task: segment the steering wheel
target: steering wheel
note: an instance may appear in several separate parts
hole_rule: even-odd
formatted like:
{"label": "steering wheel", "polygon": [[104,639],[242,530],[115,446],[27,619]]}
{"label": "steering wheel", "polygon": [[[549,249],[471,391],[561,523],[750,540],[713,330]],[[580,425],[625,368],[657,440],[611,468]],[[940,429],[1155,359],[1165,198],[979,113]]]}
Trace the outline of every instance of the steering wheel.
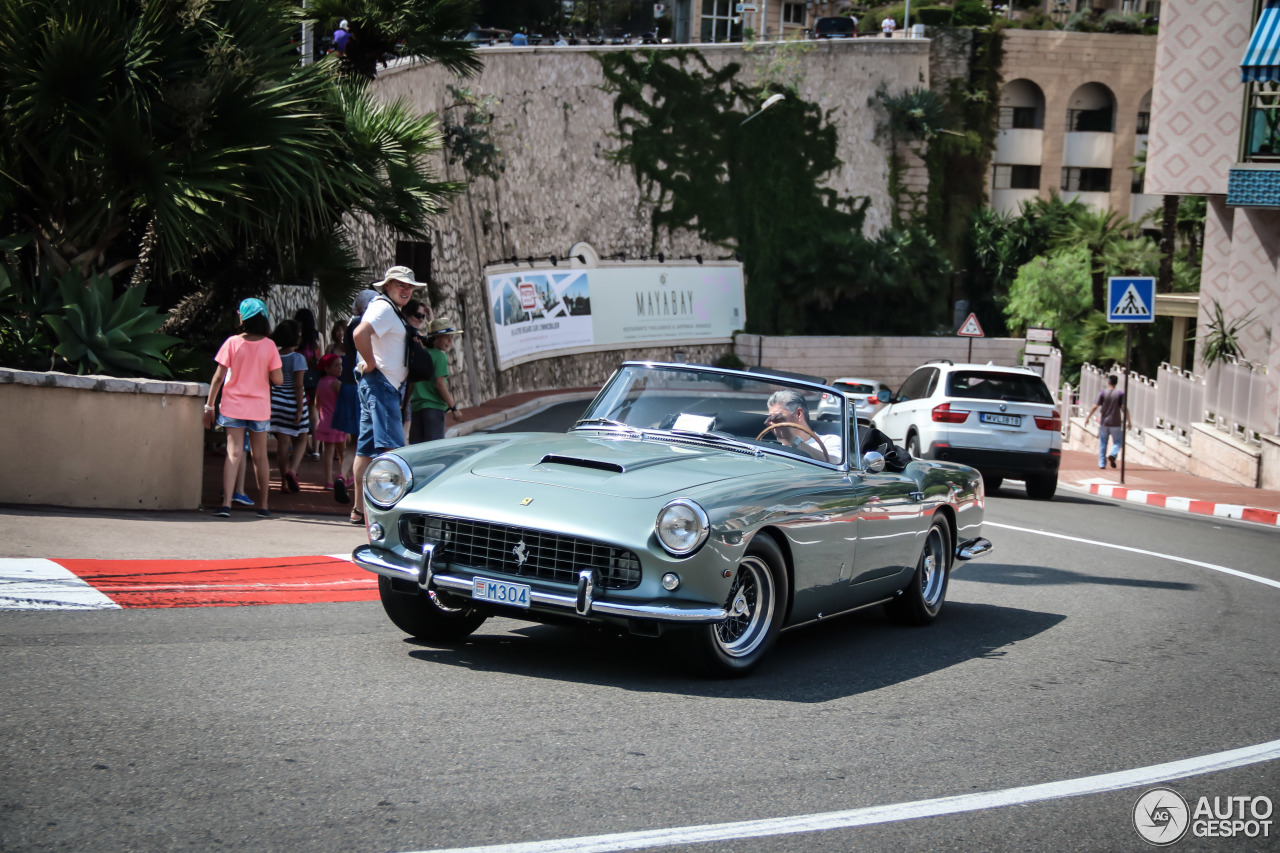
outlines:
{"label": "steering wheel", "polygon": [[824,460],[830,464],[832,461],[825,447],[817,435],[812,430],[805,426],[794,422],[779,422],[768,426],[760,432],[756,439],[758,441],[768,433],[781,427],[788,427],[799,430],[811,436],[823,454]]}

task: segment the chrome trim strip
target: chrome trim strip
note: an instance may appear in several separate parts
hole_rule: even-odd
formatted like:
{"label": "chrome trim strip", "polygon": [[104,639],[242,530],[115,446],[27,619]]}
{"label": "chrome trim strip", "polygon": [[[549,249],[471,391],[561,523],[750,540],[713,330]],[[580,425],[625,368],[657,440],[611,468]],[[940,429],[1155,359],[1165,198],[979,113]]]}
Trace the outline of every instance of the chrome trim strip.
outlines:
{"label": "chrome trim strip", "polygon": [[956,549],[956,558],[960,560],[969,560],[990,553],[993,549],[993,545],[989,540],[981,537],[967,540],[959,544]]}
{"label": "chrome trim strip", "polygon": [[794,629],[814,624],[819,622],[841,617],[858,611],[877,606],[893,600],[893,596],[860,605],[831,614],[819,614],[816,618],[786,626],[781,629],[782,632],[787,632]]}

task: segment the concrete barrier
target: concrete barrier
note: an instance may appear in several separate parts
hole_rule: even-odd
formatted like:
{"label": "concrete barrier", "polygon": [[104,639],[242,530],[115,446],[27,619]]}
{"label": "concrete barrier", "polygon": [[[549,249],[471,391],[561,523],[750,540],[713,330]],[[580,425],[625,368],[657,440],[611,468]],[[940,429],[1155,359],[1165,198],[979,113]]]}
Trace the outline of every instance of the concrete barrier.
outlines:
{"label": "concrete barrier", "polygon": [[203,405],[208,393],[208,384],[33,372],[0,368],[0,435],[4,443],[0,503],[124,509],[196,509],[200,503],[203,456]]}

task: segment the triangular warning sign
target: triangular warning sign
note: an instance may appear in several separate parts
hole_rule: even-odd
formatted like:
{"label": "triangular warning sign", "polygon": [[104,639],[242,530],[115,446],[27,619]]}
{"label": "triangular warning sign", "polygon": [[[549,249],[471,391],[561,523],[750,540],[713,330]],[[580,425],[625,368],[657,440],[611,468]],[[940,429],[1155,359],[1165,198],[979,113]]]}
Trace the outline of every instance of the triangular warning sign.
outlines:
{"label": "triangular warning sign", "polygon": [[1146,304],[1135,286],[1131,282],[1116,304],[1112,312],[1113,316],[1139,316],[1144,317],[1152,315],[1151,309]]}
{"label": "triangular warning sign", "polygon": [[984,337],[983,331],[979,323],[975,313],[970,313],[962,326],[956,334],[960,336],[977,337]]}

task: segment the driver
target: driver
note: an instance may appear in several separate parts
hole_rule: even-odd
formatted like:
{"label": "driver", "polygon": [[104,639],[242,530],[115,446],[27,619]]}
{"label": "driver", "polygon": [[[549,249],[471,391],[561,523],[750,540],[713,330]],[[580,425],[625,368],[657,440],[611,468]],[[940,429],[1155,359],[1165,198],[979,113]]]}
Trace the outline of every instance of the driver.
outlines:
{"label": "driver", "polygon": [[802,394],[796,390],[784,389],[774,393],[767,399],[768,415],[765,421],[766,426],[784,423],[797,424],[809,432],[781,425],[774,431],[780,443],[794,447],[819,460],[840,463],[843,453],[842,440],[839,435],[818,435],[815,441],[816,431],[810,426],[807,415],[807,405]]}

